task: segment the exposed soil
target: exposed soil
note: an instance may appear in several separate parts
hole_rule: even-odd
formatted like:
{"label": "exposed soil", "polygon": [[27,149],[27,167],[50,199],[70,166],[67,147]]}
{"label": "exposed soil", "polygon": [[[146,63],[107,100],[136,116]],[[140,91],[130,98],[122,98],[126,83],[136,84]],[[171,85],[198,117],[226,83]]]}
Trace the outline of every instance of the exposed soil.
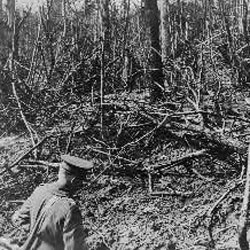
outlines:
{"label": "exposed soil", "polygon": [[[182,250],[193,249],[201,250],[210,249],[239,249],[236,230],[242,199],[243,185],[233,186],[237,184],[232,173],[232,180],[223,177],[209,178],[200,178],[196,176],[186,178],[182,166],[178,166],[179,176],[170,175],[154,179],[153,192],[149,191],[148,180],[144,178],[121,176],[115,173],[103,174],[92,184],[83,190],[79,199],[83,218],[83,223],[89,230],[89,236],[87,240],[92,250],[101,245],[105,245],[111,249],[163,249],[178,249]],[[25,239],[25,234],[19,229],[15,229],[11,223],[10,218],[13,213],[21,203],[40,183],[54,180],[56,175],[56,169],[43,167],[36,165],[29,167],[20,165],[14,169],[14,175],[8,172],[0,175],[0,194],[1,198],[0,223],[0,235],[7,235],[11,234],[21,242]],[[29,146],[29,140],[22,137],[8,137],[0,140],[1,157],[1,166],[9,160],[18,158]],[[224,164],[220,170],[226,172],[230,170]],[[216,205],[217,201],[228,191],[227,196]],[[200,170],[207,168],[207,164],[200,164]],[[208,232],[212,233],[213,240]]]}

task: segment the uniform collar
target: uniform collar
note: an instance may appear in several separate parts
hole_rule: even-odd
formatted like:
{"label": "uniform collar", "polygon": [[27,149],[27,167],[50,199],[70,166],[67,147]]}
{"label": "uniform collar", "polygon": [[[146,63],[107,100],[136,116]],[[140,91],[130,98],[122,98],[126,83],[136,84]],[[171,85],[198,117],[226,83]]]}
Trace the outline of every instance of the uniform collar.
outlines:
{"label": "uniform collar", "polygon": [[65,187],[60,186],[57,182],[52,183],[50,184],[51,186],[52,193],[57,196],[64,197],[68,197],[72,198],[73,196],[73,192],[71,190],[64,186]]}

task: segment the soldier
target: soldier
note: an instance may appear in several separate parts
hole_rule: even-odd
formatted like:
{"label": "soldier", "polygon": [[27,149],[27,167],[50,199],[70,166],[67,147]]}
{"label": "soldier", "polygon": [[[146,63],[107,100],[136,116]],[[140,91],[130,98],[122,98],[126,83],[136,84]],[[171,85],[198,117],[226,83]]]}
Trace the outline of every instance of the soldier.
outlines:
{"label": "soldier", "polygon": [[58,175],[58,180],[55,182],[39,186],[24,203],[20,209],[14,213],[12,220],[14,224],[19,225],[30,223],[30,232],[28,237],[21,249],[26,250],[84,250],[88,249],[85,242],[86,234],[82,225],[82,218],[79,208],[76,203],[72,198],[75,193],[82,187],[84,179],[86,182],[86,174],[93,166],[92,162],[73,156],[67,155],[63,155]]}

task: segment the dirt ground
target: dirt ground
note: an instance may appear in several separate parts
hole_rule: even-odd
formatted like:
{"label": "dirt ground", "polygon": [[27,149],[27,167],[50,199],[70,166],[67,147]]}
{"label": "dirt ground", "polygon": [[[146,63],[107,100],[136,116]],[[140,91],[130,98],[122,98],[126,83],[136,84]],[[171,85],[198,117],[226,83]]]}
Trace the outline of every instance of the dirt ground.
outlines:
{"label": "dirt ground", "polygon": [[[237,225],[242,201],[243,185],[235,186],[235,178],[230,179],[220,178],[215,179],[194,177],[193,179],[185,178],[185,174],[181,175],[182,171],[180,166],[180,176],[168,176],[154,180],[153,191],[148,189],[148,181],[142,178],[121,176],[115,174],[103,174],[92,184],[82,190],[79,200],[83,217],[83,224],[89,231],[88,243],[91,249],[96,249],[102,245],[115,250],[144,250],[148,249],[177,250],[206,250],[210,249],[227,250],[239,249],[237,238]],[[38,165],[28,167],[21,164],[13,169],[13,173],[6,172],[4,166],[8,166],[30,146],[28,140],[21,137],[8,137],[0,140],[0,154],[1,170],[5,172],[0,175],[0,235],[11,235],[21,242],[25,239],[25,234],[21,229],[13,227],[10,219],[12,214],[29,195],[39,183],[54,181],[56,174],[56,169],[42,167]]]}

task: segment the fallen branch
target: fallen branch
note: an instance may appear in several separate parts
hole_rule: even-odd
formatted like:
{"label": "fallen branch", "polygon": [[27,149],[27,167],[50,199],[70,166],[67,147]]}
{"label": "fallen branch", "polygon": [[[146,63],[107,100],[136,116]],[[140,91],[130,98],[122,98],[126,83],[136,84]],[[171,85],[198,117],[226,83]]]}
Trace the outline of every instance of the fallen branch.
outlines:
{"label": "fallen branch", "polygon": [[[139,113],[145,118],[146,118],[155,124],[163,126],[172,134],[174,138],[182,140],[185,136],[192,138],[193,141],[189,141],[190,145],[193,143],[197,145],[197,138],[199,138],[199,145],[212,151],[218,157],[224,157],[224,159],[229,158],[225,156],[232,155],[233,153],[237,153],[241,155],[245,155],[246,151],[246,144],[238,140],[236,140],[232,137],[229,137],[200,125],[188,124],[177,122],[171,119],[181,113],[178,113],[169,115],[165,115],[164,119],[166,122],[164,123],[157,117],[151,115],[146,112],[142,111]],[[249,122],[248,120],[244,122]]]}
{"label": "fallen branch", "polygon": [[10,170],[14,167],[22,160],[34,150],[40,146],[40,145],[44,143],[46,139],[50,137],[51,136],[45,136],[44,138],[29,150],[20,157],[13,163],[7,168],[6,166],[5,168],[0,174],[2,174],[6,172],[7,171],[12,171]]}
{"label": "fallen branch", "polygon": [[22,204],[26,201],[24,200],[9,200],[6,202],[11,203],[17,203]]}
{"label": "fallen branch", "polygon": [[225,199],[226,199],[229,194],[236,188],[241,184],[242,184],[244,180],[240,180],[242,181],[235,183],[235,185],[228,190],[221,196],[219,200],[217,200],[213,207],[208,211],[208,216],[211,217],[214,213],[214,212],[218,207],[221,202]]}
{"label": "fallen branch", "polygon": [[[20,169],[29,169],[36,168],[37,169],[42,168],[43,170],[47,170],[47,167],[42,165],[37,166],[39,165],[32,165],[28,164],[30,165],[24,165],[22,164],[17,167]],[[15,171],[16,174],[18,171]]]}
{"label": "fallen branch", "polygon": [[214,181],[214,178],[208,178],[204,176],[198,171],[196,169],[192,168],[191,170],[195,175],[196,173],[197,177],[208,182],[210,182]]}
{"label": "fallen branch", "polygon": [[200,151],[193,152],[189,154],[179,158],[178,159],[171,162],[167,162],[159,164],[153,165],[150,166],[151,170],[159,170],[164,168],[171,167],[181,164],[188,160],[198,157],[206,155],[208,151],[204,149],[202,150],[198,150]]}
{"label": "fallen branch", "polygon": [[120,160],[122,160],[132,164],[136,164],[134,165],[138,164],[138,162],[122,157],[118,156],[114,156],[109,153],[99,150],[91,148],[90,148],[91,150],[97,153],[104,154],[102,155],[107,155],[107,156],[116,158]]}
{"label": "fallen branch", "polygon": [[[40,161],[35,160],[35,161],[30,160],[26,162],[25,163],[33,165],[41,165],[54,168],[58,168],[60,165],[60,163],[51,163],[46,161],[38,160]],[[23,166],[25,166],[24,164]]]}
{"label": "fallen branch", "polygon": [[175,192],[177,191],[172,192],[158,191],[153,191],[155,192],[151,192],[150,195],[153,196],[176,196],[180,197],[187,198],[191,197],[193,194],[192,192]]}
{"label": "fallen branch", "polygon": [[214,242],[212,228],[213,230],[213,220],[216,213],[218,209],[220,204],[226,199],[231,192],[241,184],[242,184],[244,180],[240,180],[240,181],[234,184],[234,186],[229,189],[217,200],[213,206],[207,213],[207,215],[210,219],[208,229],[211,244],[213,247],[215,243]]}
{"label": "fallen branch", "polygon": [[172,122],[171,132],[173,133],[173,136],[179,137],[183,138],[186,133],[187,138],[191,136],[190,140],[193,137],[193,141],[188,140],[190,144],[194,143],[197,144],[197,139],[195,138],[199,138],[199,144],[208,149],[212,151],[214,155],[218,156],[223,157],[237,153],[244,156],[247,150],[246,144],[242,142],[231,137],[228,137],[206,128],[201,128],[200,126],[190,125],[185,125],[180,123],[176,123]]}

